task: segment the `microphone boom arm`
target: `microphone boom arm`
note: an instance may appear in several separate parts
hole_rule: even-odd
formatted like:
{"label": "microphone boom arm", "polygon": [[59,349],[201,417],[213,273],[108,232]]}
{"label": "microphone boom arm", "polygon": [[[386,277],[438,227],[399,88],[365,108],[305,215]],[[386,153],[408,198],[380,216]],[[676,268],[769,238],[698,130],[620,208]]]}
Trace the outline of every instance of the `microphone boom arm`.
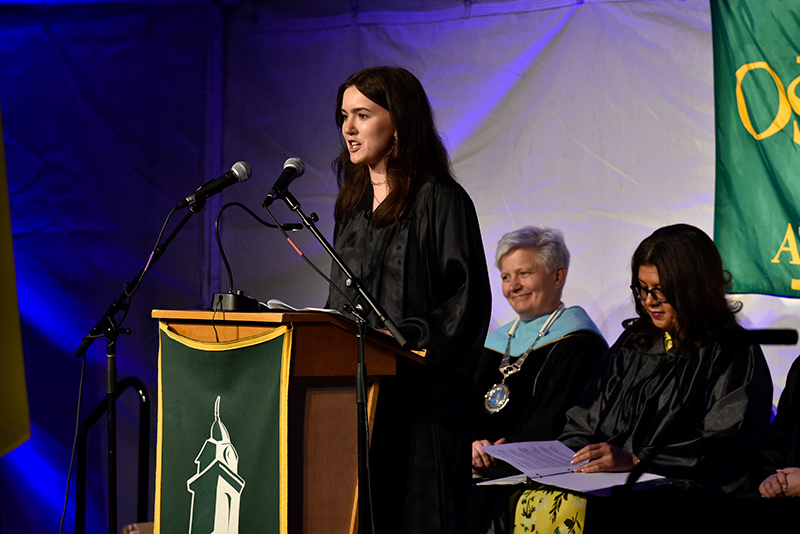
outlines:
{"label": "microphone boom arm", "polygon": [[348,267],[325,238],[318,230],[313,222],[303,213],[299,202],[287,189],[280,196],[291,210],[298,214],[304,226],[312,233],[332,259],[345,275],[347,285],[355,290],[368,305],[402,348],[407,347],[407,342],[392,320]]}
{"label": "microphone boom arm", "polygon": [[[86,351],[97,338],[105,336],[111,339],[116,338],[119,325],[116,322],[114,318],[120,310],[128,310],[130,305],[129,300],[136,292],[145,275],[156,261],[166,252],[168,246],[193,215],[202,208],[204,202],[194,205],[186,214],[181,221],[163,243],[157,244],[145,265],[134,278],[134,282],[130,284],[126,282],[123,291],[117,299],[113,301],[103,316],[91,329],[88,335],[84,337],[79,347],[75,350],[74,355],[79,358],[83,357]],[[128,330],[122,333],[130,333]]]}

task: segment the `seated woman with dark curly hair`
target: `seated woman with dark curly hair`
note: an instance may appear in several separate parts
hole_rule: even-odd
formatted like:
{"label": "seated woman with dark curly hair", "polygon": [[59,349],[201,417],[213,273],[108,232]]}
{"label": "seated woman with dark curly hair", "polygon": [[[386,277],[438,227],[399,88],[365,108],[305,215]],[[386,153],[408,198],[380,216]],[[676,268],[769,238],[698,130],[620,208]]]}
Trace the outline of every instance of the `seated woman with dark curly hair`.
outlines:
{"label": "seated woman with dark curly hair", "polygon": [[735,331],[740,328],[735,317],[742,304],[728,301],[725,292],[729,278],[713,241],[701,230],[686,223],[660,228],[640,244],[633,255],[631,287],[638,317],[624,323],[625,330],[599,365],[597,375],[574,407],[567,413],[568,421],[560,440],[576,451],[574,463],[589,461],[577,470],[584,473],[630,471],[639,461],[646,461],[648,471],[675,479],[689,480],[692,486],[727,495],[746,489],[753,454],[751,437],[763,435],[771,417],[772,380],[760,346],[727,343],[724,335],[711,338],[709,332]]}
{"label": "seated woman with dark curly hair", "polygon": [[[642,461],[641,469],[673,479],[670,487],[682,489],[681,495],[730,495],[747,490],[755,453],[754,440],[764,435],[771,416],[772,380],[763,354],[758,344],[731,343],[724,333],[740,330],[735,316],[742,304],[728,301],[725,291],[731,277],[723,269],[721,258],[712,240],[700,229],[683,223],[658,229],[638,246],[631,261],[631,289],[638,318],[623,322],[624,332],[609,350],[574,407],[567,412],[567,424],[559,440],[575,451],[573,465],[585,462],[574,470],[585,473],[630,471]],[[514,532],[530,531],[531,503],[539,502],[535,489],[519,498]],[[616,515],[615,528],[631,518]],[[628,517],[643,511],[627,505]],[[594,517],[590,502],[586,512],[587,521]],[[682,512],[676,507],[670,514],[674,517]],[[536,532],[548,532],[537,523]],[[538,492],[553,493],[552,487]]]}

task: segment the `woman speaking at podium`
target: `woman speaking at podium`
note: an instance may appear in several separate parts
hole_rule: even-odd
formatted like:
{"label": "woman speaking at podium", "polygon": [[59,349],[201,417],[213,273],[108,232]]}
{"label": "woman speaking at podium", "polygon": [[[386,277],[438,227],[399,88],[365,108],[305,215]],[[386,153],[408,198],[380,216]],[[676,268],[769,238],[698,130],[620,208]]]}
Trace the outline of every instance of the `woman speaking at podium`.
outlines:
{"label": "woman speaking at podium", "polygon": [[[416,532],[462,533],[467,530],[470,477],[470,403],[473,371],[487,332],[492,300],[477,214],[467,193],[451,176],[449,157],[435,127],[431,107],[421,83],[407,70],[395,67],[373,67],[356,72],[338,88],[336,116],[343,136],[343,150],[332,164],[340,189],[335,205],[334,249],[395,323],[411,348],[428,350],[426,366],[399,360],[396,376],[382,379],[369,461],[372,486],[375,532]],[[356,292],[346,287],[343,272],[334,264],[330,279],[356,303]],[[338,291],[330,290],[328,307],[342,310],[348,302]],[[383,329],[374,313],[368,317],[370,326]]]}

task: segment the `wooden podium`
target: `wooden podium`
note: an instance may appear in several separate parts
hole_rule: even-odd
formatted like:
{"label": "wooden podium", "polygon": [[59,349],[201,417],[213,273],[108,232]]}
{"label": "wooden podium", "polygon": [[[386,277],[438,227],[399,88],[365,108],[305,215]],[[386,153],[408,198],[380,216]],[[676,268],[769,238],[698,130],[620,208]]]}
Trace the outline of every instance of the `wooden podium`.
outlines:
{"label": "wooden podium", "polygon": [[[154,310],[151,316],[166,323],[169,328],[180,335],[200,341],[231,341],[256,335],[290,323],[293,330],[289,390],[289,451],[288,530],[292,533],[353,533],[357,531],[358,490],[357,485],[357,408],[355,397],[355,376],[358,359],[358,345],[355,323],[343,316],[319,312],[302,312],[256,313],[166,310]],[[368,406],[370,430],[373,424],[380,377],[396,374],[397,358],[408,358],[424,365],[424,355],[399,348],[391,336],[369,329],[366,340],[366,364],[369,385]]]}

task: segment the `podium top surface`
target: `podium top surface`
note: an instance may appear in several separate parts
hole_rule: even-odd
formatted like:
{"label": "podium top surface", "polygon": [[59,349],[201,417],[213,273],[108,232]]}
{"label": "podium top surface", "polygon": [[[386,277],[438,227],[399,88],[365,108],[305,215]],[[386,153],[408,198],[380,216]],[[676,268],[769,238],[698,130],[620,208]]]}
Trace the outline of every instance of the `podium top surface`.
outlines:
{"label": "podium top surface", "polygon": [[200,310],[162,310],[154,309],[151,317],[158,319],[178,319],[201,320],[230,321],[238,322],[239,321],[265,323],[321,322],[342,323],[340,324],[352,323],[352,321],[343,316],[331,313],[308,311],[281,311],[259,312],[243,312]]}
{"label": "podium top surface", "polygon": [[[226,311],[199,310],[153,310],[151,316],[159,320],[203,323],[212,321],[217,324],[232,323],[244,323],[270,325],[291,324],[297,327],[326,324],[355,335],[357,331],[355,322],[348,318],[339,314],[313,311],[236,312]],[[367,339],[369,344],[375,344],[389,351],[422,364],[426,364],[426,350],[408,350],[401,348],[390,334],[371,328],[367,328]]]}

